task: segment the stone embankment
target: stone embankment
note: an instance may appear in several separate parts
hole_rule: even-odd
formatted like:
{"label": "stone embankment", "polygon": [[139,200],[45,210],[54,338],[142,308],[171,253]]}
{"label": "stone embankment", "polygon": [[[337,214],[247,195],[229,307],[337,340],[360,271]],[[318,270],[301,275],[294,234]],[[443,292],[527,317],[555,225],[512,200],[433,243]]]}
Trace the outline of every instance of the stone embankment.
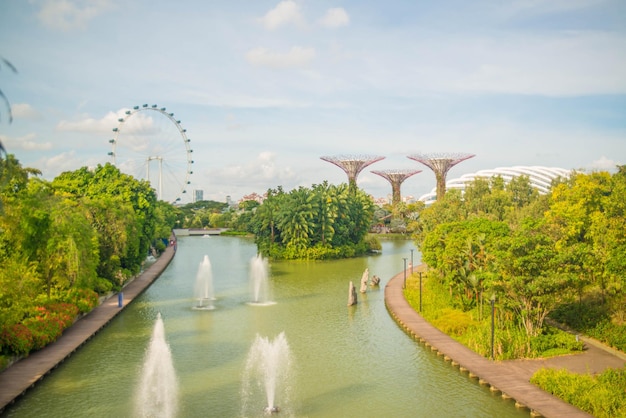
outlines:
{"label": "stone embankment", "polygon": [[0,414],[6,406],[12,403],[71,355],[109,323],[119,313],[157,279],[173,259],[175,252],[175,246],[169,246],[151,266],[123,288],[123,298],[116,294],[110,297],[101,304],[68,328],[58,340],[44,348],[15,363],[0,373]]}

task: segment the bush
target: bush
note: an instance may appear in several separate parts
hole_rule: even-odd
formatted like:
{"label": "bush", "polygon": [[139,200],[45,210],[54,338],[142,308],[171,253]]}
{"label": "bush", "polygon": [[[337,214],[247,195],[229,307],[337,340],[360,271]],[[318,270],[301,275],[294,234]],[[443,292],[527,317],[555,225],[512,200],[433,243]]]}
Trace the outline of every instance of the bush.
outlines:
{"label": "bush", "polygon": [[457,337],[465,334],[468,329],[476,324],[469,313],[454,309],[447,308],[442,311],[440,316],[436,319],[432,321],[433,325],[446,334]]}
{"label": "bush", "polygon": [[45,306],[37,307],[31,317],[25,319],[23,323],[31,331],[33,338],[33,343],[32,350],[40,349],[57,340],[65,329],[72,325],[79,311],[76,305],[69,303],[52,303]]}
{"label": "bush", "polygon": [[101,295],[109,292],[112,290],[113,286],[112,282],[106,279],[99,277],[96,280],[94,287],[94,291]]}
{"label": "bush", "polygon": [[[78,311],[76,314],[81,313],[87,313],[89,312],[98,305],[98,295],[95,291],[87,289],[70,289],[63,300],[68,303],[74,304]],[[107,279],[98,278],[98,281],[104,282],[108,284],[110,290],[112,285]]]}
{"label": "bush", "polygon": [[14,324],[9,326],[5,326],[0,333],[0,346],[4,354],[28,355],[34,345],[32,332],[24,324]]}
{"label": "bush", "polygon": [[626,416],[626,369],[610,369],[597,376],[586,374],[576,374],[563,369],[541,369],[532,376],[531,383],[535,384],[548,392],[598,418]]}
{"label": "bush", "polygon": [[542,329],[542,333],[530,339],[530,345],[533,352],[533,356],[542,357],[546,357],[569,353],[573,351],[583,351],[583,341],[576,341],[576,337],[573,335],[559,330],[553,327],[546,326]]}

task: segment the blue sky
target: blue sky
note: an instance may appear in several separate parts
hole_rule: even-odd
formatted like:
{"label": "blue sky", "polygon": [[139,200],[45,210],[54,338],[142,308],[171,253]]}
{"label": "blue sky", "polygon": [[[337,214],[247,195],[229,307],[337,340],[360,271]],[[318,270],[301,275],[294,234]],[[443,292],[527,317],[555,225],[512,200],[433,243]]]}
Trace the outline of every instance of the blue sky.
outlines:
{"label": "blue sky", "polygon": [[[0,87],[12,104],[14,120],[9,125],[5,108],[0,111],[0,140],[24,165],[41,169],[44,178],[51,179],[61,172],[108,162],[113,129],[124,112],[136,105],[156,104],[174,113],[187,131],[195,161],[189,189],[204,189],[205,198],[222,201],[282,185],[285,190],[327,181],[337,184],[348,180],[341,170],[318,157],[330,155],[379,155],[387,158],[366,168],[359,177],[359,187],[379,198],[392,192],[389,183],[369,170],[408,169],[424,170],[403,182],[402,194],[418,197],[434,188],[434,176],[428,168],[406,157],[410,153],[465,152],[477,155],[451,169],[449,179],[473,171],[511,165],[539,165],[586,170],[613,169],[616,164],[626,164],[626,4],[623,0],[399,1],[346,1],[302,0],[268,1],[28,0],[0,0],[0,55],[18,68],[18,75],[0,66]],[[186,152],[180,140],[180,155]]]}

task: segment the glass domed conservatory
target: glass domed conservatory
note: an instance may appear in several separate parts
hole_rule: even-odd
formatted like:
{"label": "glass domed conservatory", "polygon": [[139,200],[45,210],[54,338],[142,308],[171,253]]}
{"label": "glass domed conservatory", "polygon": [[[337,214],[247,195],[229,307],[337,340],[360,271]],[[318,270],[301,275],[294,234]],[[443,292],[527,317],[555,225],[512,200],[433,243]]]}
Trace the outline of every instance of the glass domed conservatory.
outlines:
{"label": "glass domed conservatory", "polygon": [[[514,166],[512,167],[503,167],[481,170],[474,173],[465,174],[458,178],[453,179],[446,181],[446,189],[460,189],[462,192],[465,188],[466,184],[473,182],[476,178],[489,178],[497,176],[501,176],[505,182],[509,182],[512,178],[524,175],[528,177],[532,186],[541,194],[546,194],[549,190],[553,180],[561,177],[568,178],[573,171],[561,168],[537,166]],[[418,200],[423,202],[428,205],[436,201],[436,186],[430,192],[420,196]]]}

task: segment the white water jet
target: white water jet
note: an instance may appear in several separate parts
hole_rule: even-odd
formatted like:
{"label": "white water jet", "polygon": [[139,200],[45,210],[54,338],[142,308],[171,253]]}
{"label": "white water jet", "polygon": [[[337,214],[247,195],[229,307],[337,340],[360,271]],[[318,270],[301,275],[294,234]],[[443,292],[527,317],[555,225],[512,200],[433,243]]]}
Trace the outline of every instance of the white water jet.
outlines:
{"label": "white water jet", "polygon": [[258,305],[269,305],[274,304],[269,294],[269,285],[268,281],[269,273],[269,269],[268,260],[260,255],[257,255],[250,260],[250,272],[251,304]]}
{"label": "white water jet", "polygon": [[[243,380],[243,403],[243,415],[256,411],[263,411],[267,414],[280,412],[290,415],[289,404],[289,393],[291,389],[291,369],[292,357],[286,335],[282,332],[272,341],[257,334],[254,342],[248,354]],[[259,405],[254,401],[259,402],[265,401],[265,405]],[[259,389],[256,393],[254,389]]]}
{"label": "white water jet", "polygon": [[193,308],[197,310],[210,310],[214,309],[213,303],[214,297],[213,283],[211,262],[207,254],[205,255],[199,266],[196,277],[195,288],[194,292],[196,303]]}
{"label": "white water jet", "polygon": [[136,417],[167,418],[176,416],[178,397],[178,384],[170,350],[165,338],[164,325],[159,312],[146,354],[141,372],[139,385],[135,399]]}

